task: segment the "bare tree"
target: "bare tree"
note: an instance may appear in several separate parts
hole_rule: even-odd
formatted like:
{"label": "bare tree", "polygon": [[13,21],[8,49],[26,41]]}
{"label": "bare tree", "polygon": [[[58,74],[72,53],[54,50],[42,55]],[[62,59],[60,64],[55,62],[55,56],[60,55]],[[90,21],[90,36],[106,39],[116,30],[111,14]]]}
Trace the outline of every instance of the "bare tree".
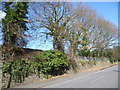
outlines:
{"label": "bare tree", "polygon": [[[70,21],[73,17],[74,16],[69,13],[69,12],[71,8],[70,6],[72,6],[68,3],[58,2],[42,2],[38,3],[31,3],[30,5],[32,8],[34,12],[35,14],[36,12],[36,16],[34,17],[37,17],[33,19],[36,21],[31,24],[35,23],[34,24],[33,26],[37,28],[44,28],[42,33],[43,33],[47,36],[52,36],[53,38],[53,48],[61,51],[64,52],[64,48],[63,41],[65,34],[67,31],[69,27],[69,23]],[[47,28],[48,32],[44,31],[45,28],[46,30]],[[36,22],[36,26],[35,24]]]}
{"label": "bare tree", "polygon": [[88,44],[89,46],[91,39],[90,41],[90,36],[92,32],[93,26],[94,28],[94,23],[96,19],[96,14],[94,10],[88,9],[90,8],[85,5],[81,3],[79,3],[74,9],[72,13],[74,13],[75,18],[74,19],[71,23],[72,24],[72,28],[69,30],[68,34],[69,34],[67,38],[70,43],[70,51],[72,56],[75,56],[78,49],[80,50],[84,50],[87,49],[88,51]]}
{"label": "bare tree", "polygon": [[93,34],[94,35],[93,38],[93,43],[92,48],[95,48],[101,53],[103,50],[112,46],[114,46],[115,40],[117,39],[116,34],[117,36],[117,28],[111,23],[102,18],[98,18],[96,21],[95,30]]}
{"label": "bare tree", "polygon": [[89,51],[93,49],[100,49],[100,51],[104,49],[105,48],[110,47],[113,43],[115,39],[116,28],[113,24],[98,16],[95,11],[91,9],[86,5],[82,3],[80,3],[76,4],[76,6],[70,3],[58,2],[41,2],[37,3],[30,3],[30,6],[32,10],[32,14],[31,21],[34,21],[31,23],[31,27],[36,30],[41,30],[41,33],[45,35],[46,35],[47,38],[45,39],[46,41],[49,36],[49,38],[52,37],[53,39],[53,48],[61,51],[64,52],[64,48],[66,48],[70,50],[71,51],[69,51],[72,56],[74,56],[76,55],[78,51],[85,51],[85,52]]}

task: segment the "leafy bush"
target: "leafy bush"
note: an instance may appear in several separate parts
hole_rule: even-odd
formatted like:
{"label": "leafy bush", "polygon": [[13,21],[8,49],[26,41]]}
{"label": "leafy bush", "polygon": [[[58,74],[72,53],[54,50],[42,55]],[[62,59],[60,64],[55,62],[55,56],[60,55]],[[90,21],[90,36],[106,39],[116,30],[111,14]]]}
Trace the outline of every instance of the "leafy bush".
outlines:
{"label": "leafy bush", "polygon": [[25,77],[26,77],[32,72],[30,68],[30,64],[26,61],[22,59],[20,60],[10,61],[6,63],[3,64],[3,68],[2,71],[3,69],[3,74],[7,73],[8,74],[12,77],[12,81],[13,79],[14,81],[19,83],[20,82],[24,81]]}
{"label": "leafy bush", "polygon": [[3,76],[9,75],[10,77],[8,83],[9,83],[8,86],[10,86],[11,81],[13,81],[19,83],[23,82],[26,79],[24,78],[30,75],[30,74],[35,73],[40,77],[41,73],[44,74],[44,75],[47,79],[49,75],[50,76],[59,75],[65,73],[68,68],[69,70],[69,61],[65,59],[67,59],[66,55],[65,55],[59,51],[53,50],[48,50],[50,51],[41,52],[43,53],[34,55],[33,60],[26,60],[22,59],[18,60],[10,61],[6,63],[3,63],[2,70],[3,68]]}
{"label": "leafy bush", "polygon": [[34,55],[34,62],[35,62],[37,63],[33,66],[38,70],[36,70],[38,74],[41,72],[46,75],[59,75],[65,73],[68,68],[69,68],[69,64],[68,60],[65,59],[67,59],[66,55],[65,55],[59,51],[55,50],[48,50],[50,51],[45,51],[40,54],[36,55]]}
{"label": "leafy bush", "polygon": [[112,63],[114,63],[116,61],[114,57],[110,56],[112,57],[109,57],[109,61]]}

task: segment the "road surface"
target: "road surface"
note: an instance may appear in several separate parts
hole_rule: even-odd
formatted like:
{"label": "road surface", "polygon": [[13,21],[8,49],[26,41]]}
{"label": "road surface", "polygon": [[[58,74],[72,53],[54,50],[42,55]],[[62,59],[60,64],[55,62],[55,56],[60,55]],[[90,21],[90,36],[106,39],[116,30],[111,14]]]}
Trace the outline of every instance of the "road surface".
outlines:
{"label": "road surface", "polygon": [[73,79],[67,80],[63,82],[58,83],[51,85],[43,87],[44,88],[118,88],[118,73],[120,73],[120,71],[118,69],[118,65],[114,66],[109,68],[94,72],[95,73],[90,73],[90,74],[79,77],[77,77]]}

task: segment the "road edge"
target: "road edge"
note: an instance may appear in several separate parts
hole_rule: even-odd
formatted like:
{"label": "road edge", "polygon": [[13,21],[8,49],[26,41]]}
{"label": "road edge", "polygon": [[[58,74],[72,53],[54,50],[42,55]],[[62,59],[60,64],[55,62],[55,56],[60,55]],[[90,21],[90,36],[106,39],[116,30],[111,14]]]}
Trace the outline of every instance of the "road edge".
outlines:
{"label": "road edge", "polygon": [[[22,84],[24,85],[35,84],[44,82],[49,80],[53,80],[59,78],[71,76],[75,74],[76,73],[67,73],[69,74],[65,74],[53,77],[47,79],[39,80],[34,81],[26,84]],[[105,69],[116,65],[120,64],[120,62],[119,62],[106,66],[94,69],[87,69],[82,71],[78,71],[78,73],[81,72],[86,72],[93,71],[97,71]],[[13,86],[13,88],[19,87],[19,85],[17,86]],[[20,86],[22,86],[21,84]]]}

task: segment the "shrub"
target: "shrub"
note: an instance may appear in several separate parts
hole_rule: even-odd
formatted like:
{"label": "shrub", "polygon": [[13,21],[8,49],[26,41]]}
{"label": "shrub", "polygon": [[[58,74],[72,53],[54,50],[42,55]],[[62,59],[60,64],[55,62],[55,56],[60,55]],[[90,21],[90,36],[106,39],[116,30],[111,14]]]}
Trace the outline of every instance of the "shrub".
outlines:
{"label": "shrub", "polygon": [[[46,75],[54,75],[52,76],[56,75],[59,75],[65,73],[68,68],[69,68],[69,64],[68,60],[65,59],[67,59],[66,55],[65,55],[59,51],[55,50],[47,50],[49,51],[45,51],[40,54],[36,55],[34,55],[34,61],[37,62],[35,66],[36,70],[37,68],[37,73],[39,74],[41,72]],[[37,64],[38,63],[40,64]]]}
{"label": "shrub", "polygon": [[23,82],[26,79],[24,78],[30,75],[30,74],[35,73],[40,77],[41,73],[44,74],[45,77],[48,78],[48,76],[53,75],[59,75],[65,73],[68,68],[69,70],[69,61],[65,59],[67,59],[67,56],[60,52],[61,51],[53,50],[48,50],[50,51],[45,51],[40,54],[38,54],[34,55],[33,60],[26,61],[25,59],[16,60],[7,62],[8,63],[3,63],[2,68],[3,72],[3,76],[9,75],[10,76],[9,78],[8,85],[6,86],[10,86],[11,81],[13,81],[19,83]]}
{"label": "shrub", "polygon": [[114,63],[116,61],[114,57],[110,56],[112,57],[109,57],[109,61],[112,63]]}
{"label": "shrub", "polygon": [[30,68],[30,64],[26,61],[22,59],[20,60],[10,61],[6,63],[3,64],[3,69],[2,67],[3,73],[3,74],[7,73],[8,74],[13,78],[11,79],[15,81],[14,82],[20,83],[20,82],[24,81],[25,77],[26,77],[32,72]]}

